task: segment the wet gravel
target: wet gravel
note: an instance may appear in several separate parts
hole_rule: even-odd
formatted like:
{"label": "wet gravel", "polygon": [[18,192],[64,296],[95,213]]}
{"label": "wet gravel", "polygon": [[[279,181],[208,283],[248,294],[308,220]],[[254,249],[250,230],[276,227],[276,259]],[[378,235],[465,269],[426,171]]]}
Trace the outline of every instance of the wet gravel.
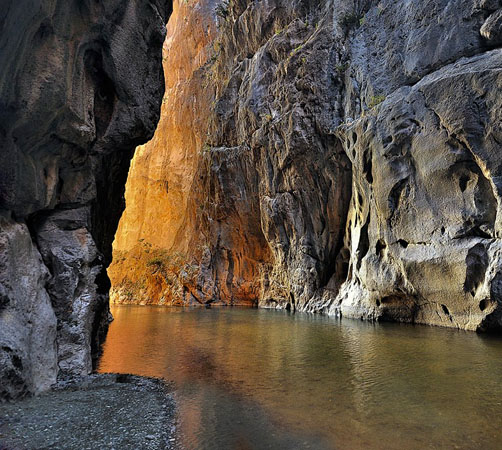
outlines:
{"label": "wet gravel", "polygon": [[0,404],[0,450],[49,449],[81,450],[92,449],[141,449],[150,450],[179,448],[176,438],[175,413],[175,405],[170,386],[161,380],[128,375],[104,374],[69,380],[59,382],[53,391],[39,396],[11,403]]}

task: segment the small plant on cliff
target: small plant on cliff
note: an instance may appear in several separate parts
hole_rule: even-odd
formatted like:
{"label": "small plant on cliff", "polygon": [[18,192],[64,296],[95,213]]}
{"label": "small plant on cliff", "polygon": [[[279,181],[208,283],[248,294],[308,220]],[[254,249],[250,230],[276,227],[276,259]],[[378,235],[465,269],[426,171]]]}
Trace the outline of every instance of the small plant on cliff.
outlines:
{"label": "small plant on cliff", "polygon": [[230,14],[230,2],[228,1],[222,1],[222,3],[218,5],[215,9],[215,11],[216,15],[225,21],[227,20]]}
{"label": "small plant on cliff", "polygon": [[370,97],[370,98],[367,104],[367,105],[369,108],[373,108],[377,106],[383,102],[386,98],[384,95],[378,95]]}
{"label": "small plant on cliff", "polygon": [[275,33],[274,32],[275,36],[281,35],[280,34],[286,29],[284,28],[276,28]]}
{"label": "small plant on cliff", "polygon": [[290,57],[293,56],[301,50],[305,45],[305,43],[302,44],[298,46],[290,52]]}

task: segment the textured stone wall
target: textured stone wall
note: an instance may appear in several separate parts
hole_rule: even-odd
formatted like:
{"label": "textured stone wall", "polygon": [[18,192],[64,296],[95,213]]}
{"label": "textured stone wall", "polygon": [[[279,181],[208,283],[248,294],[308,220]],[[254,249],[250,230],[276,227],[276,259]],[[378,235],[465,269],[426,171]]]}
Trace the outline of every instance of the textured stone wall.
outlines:
{"label": "textured stone wall", "polygon": [[[370,1],[258,1],[235,0],[217,10],[218,32],[211,38],[213,55],[204,67],[207,86],[215,92],[204,141],[185,149],[204,148],[197,158],[197,175],[192,178],[194,163],[192,159],[188,200],[180,208],[188,234],[176,234],[174,247],[183,249],[183,260],[192,270],[191,276],[175,275],[177,295],[165,284],[156,296],[143,295],[149,290],[130,291],[130,300],[173,303],[208,302],[235,304],[251,301],[263,306],[386,320],[426,323],[475,330],[500,329],[502,301],[499,291],[499,204],[500,116],[499,87],[502,3],[490,0]],[[166,278],[160,261],[138,281],[148,288],[153,278]],[[178,229],[179,223],[169,219],[157,223],[162,230]],[[173,109],[179,108],[188,98],[174,95],[168,99]],[[158,158],[173,162],[174,147]],[[181,35],[170,42],[172,47],[183,47]],[[199,123],[198,137],[205,133],[206,120]],[[162,135],[171,133],[168,123]],[[135,187],[132,175],[128,191]]]}
{"label": "textured stone wall", "polygon": [[[399,2],[381,2],[366,13],[364,22],[350,40],[349,67],[345,74],[344,121],[337,132],[353,165],[352,199],[347,224],[346,247],[350,253],[349,275],[339,295],[330,302],[328,312],[354,317],[376,318],[441,325],[473,330],[500,328],[502,300],[499,290],[500,252],[499,195],[500,127],[500,72],[502,53],[496,49],[501,30],[492,25],[494,18],[500,15],[501,2],[459,1],[412,2],[407,9]],[[487,28],[494,30],[490,37]]]}
{"label": "textured stone wall", "polygon": [[47,389],[59,374],[85,374],[90,372],[109,319],[107,266],[111,260],[111,244],[123,206],[123,191],[130,160],[135,147],[152,136],[158,120],[164,87],[161,54],[166,22],[171,8],[170,2],[155,0],[98,2],[87,0],[9,0],[3,1],[0,16],[0,398],[10,398]]}

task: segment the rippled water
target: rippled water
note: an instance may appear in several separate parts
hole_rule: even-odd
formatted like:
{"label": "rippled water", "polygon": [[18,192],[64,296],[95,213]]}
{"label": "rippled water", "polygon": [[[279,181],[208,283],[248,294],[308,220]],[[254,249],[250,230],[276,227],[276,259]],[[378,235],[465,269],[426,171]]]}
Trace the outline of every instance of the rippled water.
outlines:
{"label": "rippled water", "polygon": [[390,324],[368,324],[363,322],[283,312],[248,309],[182,309],[151,307],[120,306],[112,309],[115,320],[111,326],[100,364],[100,372],[122,372],[161,377],[175,381],[181,439],[186,449],[346,449],[502,448],[502,339],[463,332],[418,326]]}

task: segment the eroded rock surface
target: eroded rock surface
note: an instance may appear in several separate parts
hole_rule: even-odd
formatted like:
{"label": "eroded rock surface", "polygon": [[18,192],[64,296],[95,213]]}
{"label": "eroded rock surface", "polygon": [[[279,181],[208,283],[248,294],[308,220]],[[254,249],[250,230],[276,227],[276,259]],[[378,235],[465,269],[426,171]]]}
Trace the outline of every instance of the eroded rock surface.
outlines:
{"label": "eroded rock surface", "polygon": [[[191,234],[176,234],[176,246],[185,248],[181,261],[193,269],[189,277],[175,276],[179,296],[166,284],[152,302],[237,304],[251,300],[259,305],[366,318],[425,323],[475,330],[500,329],[501,324],[500,273],[500,110],[501,20],[502,4],[499,0],[361,1],[234,1],[228,6],[200,0],[197,5],[214,6],[219,30],[211,39],[214,55],[204,66],[207,88],[215,90],[204,143],[185,147],[197,161],[197,176],[192,177],[194,164],[191,159],[189,200],[181,206],[185,219],[182,226]],[[160,273],[161,261],[151,261],[153,269],[141,281],[147,288]],[[168,97],[172,110],[181,107],[188,99],[181,91]],[[145,289],[138,289],[130,297],[143,302]],[[182,47],[183,40],[174,36],[170,48]],[[206,122],[199,122],[198,136],[204,136]],[[169,230],[173,220],[157,224]],[[135,190],[132,172],[128,192]],[[173,161],[168,148],[164,159]],[[172,125],[161,131],[169,135]],[[134,167],[137,174],[146,168]]]}
{"label": "eroded rock surface", "polygon": [[58,373],[88,374],[92,368],[92,358],[96,353],[109,319],[107,266],[111,259],[111,244],[123,206],[123,189],[134,148],[152,136],[158,120],[164,85],[161,61],[161,49],[165,34],[165,26],[171,7],[167,1],[95,1],[8,0],[3,2],[0,16],[0,229],[0,398],[10,398],[47,389],[55,380]]}
{"label": "eroded rock surface", "polygon": [[412,87],[404,87],[394,92],[373,112],[342,128],[348,152],[354,159],[354,197],[351,205],[347,245],[351,253],[350,276],[331,309],[350,316],[383,317],[391,319],[451,326],[472,330],[500,327],[500,295],[498,288],[500,265],[500,222],[499,214],[500,192],[500,121],[496,118],[500,113],[501,104],[498,93],[501,81],[502,51],[494,50],[469,58],[463,58],[425,77]]}

